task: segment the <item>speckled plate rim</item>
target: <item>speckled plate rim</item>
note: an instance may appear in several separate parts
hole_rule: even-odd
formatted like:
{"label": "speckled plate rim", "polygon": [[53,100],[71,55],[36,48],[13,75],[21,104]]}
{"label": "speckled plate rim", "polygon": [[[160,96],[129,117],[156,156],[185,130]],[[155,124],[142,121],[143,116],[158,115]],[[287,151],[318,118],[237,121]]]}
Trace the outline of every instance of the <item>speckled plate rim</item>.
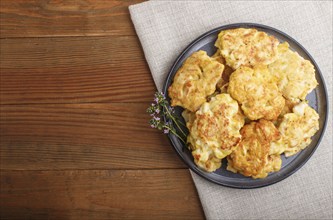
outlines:
{"label": "speckled plate rim", "polygon": [[[235,23],[221,26],[213,29],[203,34],[193,41],[182,51],[173,64],[168,74],[164,84],[163,91],[168,99],[168,94],[167,90],[170,83],[173,79],[176,70],[175,69],[183,57],[193,46],[197,44],[206,37],[212,34],[217,33],[222,30],[237,28],[255,28],[266,29],[277,33],[285,37],[288,41],[293,43],[299,47],[310,59],[316,70],[316,75],[321,79],[323,88],[326,107],[324,108],[325,112],[325,116],[324,121],[319,138],[318,138],[317,142],[310,153],[306,158],[296,165],[296,167],[285,175],[277,176],[274,181],[267,183],[258,184],[254,186],[241,186],[233,184],[218,181],[214,179],[208,177],[205,172],[200,170],[192,160],[192,164],[188,163],[183,156],[183,151],[179,148],[175,146],[180,142],[176,143],[177,137],[172,134],[168,134],[168,138],[173,148],[177,154],[188,167],[194,172],[203,178],[209,181],[219,185],[233,188],[244,189],[250,189],[263,187],[271,185],[281,181],[285,179],[293,174],[301,168],[311,157],[318,147],[323,137],[326,130],[328,118],[329,108],[329,103],[327,90],[323,76],[319,67],[313,58],[307,50],[299,43],[293,38],[287,34],[275,28],[268,26],[260,24],[254,23]],[[164,121],[168,120],[164,116]]]}

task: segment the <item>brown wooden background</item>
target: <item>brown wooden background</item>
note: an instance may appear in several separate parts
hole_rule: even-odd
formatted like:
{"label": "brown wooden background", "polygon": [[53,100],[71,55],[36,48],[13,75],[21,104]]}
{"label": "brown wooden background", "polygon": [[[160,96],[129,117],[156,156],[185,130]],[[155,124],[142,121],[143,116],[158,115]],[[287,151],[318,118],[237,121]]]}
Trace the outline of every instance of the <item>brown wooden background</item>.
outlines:
{"label": "brown wooden background", "polygon": [[128,6],[142,1],[80,0],[65,1],[57,0],[1,0],[0,7],[1,51],[0,129],[1,163],[1,192],[0,203],[1,219],[124,219],[128,218],[161,219],[204,219],[200,203],[188,170],[172,149],[166,137],[150,128],[147,122],[149,117],[144,111],[152,99],[155,88],[139,42],[129,16]]}

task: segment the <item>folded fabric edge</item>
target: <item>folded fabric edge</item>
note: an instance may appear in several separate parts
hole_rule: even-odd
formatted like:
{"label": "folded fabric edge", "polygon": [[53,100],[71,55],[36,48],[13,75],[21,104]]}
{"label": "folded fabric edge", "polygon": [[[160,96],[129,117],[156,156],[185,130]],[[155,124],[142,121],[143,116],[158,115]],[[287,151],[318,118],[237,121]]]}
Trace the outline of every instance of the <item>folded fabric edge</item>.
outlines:
{"label": "folded fabric edge", "polygon": [[191,175],[193,181],[198,195],[200,200],[201,206],[203,210],[206,217],[207,218],[208,218],[209,210],[206,210],[206,208],[203,203],[202,201],[204,200],[203,197],[200,192],[197,186],[197,181],[196,183],[197,178],[202,178],[199,176],[191,170],[189,168],[189,171]]}

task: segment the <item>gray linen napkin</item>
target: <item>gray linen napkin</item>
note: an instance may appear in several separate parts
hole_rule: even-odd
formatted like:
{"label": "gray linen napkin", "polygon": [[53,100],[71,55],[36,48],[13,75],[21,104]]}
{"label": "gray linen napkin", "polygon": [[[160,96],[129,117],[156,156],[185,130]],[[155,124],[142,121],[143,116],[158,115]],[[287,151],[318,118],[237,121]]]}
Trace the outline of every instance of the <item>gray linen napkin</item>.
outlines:
{"label": "gray linen napkin", "polygon": [[[222,25],[241,22],[250,22],[263,24],[274,27],[292,36],[310,52],[322,70],[328,90],[331,104],[332,96],[332,1],[207,1],[203,2],[197,1],[149,1],[129,7],[132,20],[141,43],[157,89],[161,90],[167,73],[178,55],[190,42],[205,32]],[[332,106],[331,106],[328,126],[324,137],[316,152],[302,168],[290,177],[276,184],[263,188],[247,190],[234,189],[221,186],[208,182],[194,173],[191,173],[199,195],[207,219],[332,219]]]}

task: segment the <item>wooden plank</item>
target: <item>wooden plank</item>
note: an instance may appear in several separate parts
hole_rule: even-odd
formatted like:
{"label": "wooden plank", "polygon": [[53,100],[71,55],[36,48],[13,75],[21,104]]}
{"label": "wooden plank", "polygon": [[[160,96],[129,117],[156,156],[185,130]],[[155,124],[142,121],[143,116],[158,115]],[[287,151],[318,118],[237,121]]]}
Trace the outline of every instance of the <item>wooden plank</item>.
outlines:
{"label": "wooden plank", "polygon": [[95,102],[145,102],[150,101],[155,90],[155,86],[152,79],[150,72],[143,55],[140,44],[137,37],[120,37],[115,36],[111,37],[76,37],[54,38],[37,38],[1,39],[0,58],[1,77],[0,84],[0,99],[2,104],[45,103],[72,103]]}
{"label": "wooden plank", "polygon": [[73,169],[141,169],[164,168],[186,168],[173,150],[166,136],[159,131],[151,128],[148,123],[149,117],[145,110],[149,103],[124,104],[114,103],[112,104],[76,104],[10,105],[0,106],[0,143],[1,169],[22,170],[50,170]]}
{"label": "wooden plank", "polygon": [[1,171],[1,190],[0,199],[1,219],[204,219],[199,200],[188,170],[185,169],[178,170],[102,170],[80,171]]}
{"label": "wooden plank", "polygon": [[0,34],[1,38],[16,37],[37,37],[60,36],[89,36],[122,35],[136,35],[129,15],[128,6],[144,1],[142,0],[101,0],[97,1],[91,0],[50,1],[40,0],[0,0]]}

